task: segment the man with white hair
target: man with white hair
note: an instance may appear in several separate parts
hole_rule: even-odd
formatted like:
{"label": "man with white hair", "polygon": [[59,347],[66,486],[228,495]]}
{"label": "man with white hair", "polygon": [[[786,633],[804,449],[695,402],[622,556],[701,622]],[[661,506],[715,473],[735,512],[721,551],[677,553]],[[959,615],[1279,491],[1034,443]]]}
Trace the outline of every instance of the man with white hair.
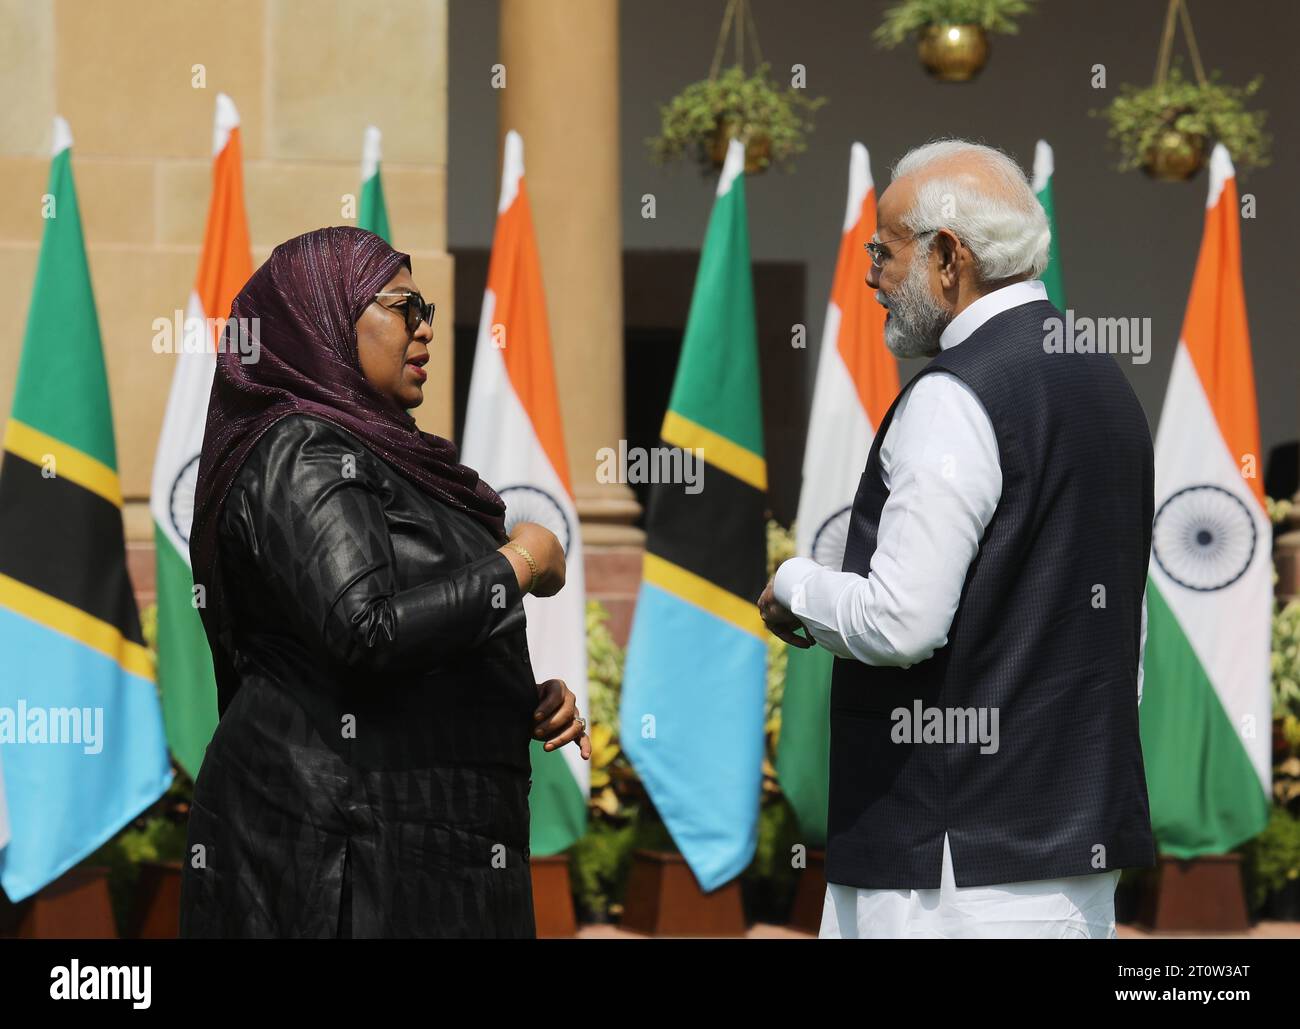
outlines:
{"label": "man with white hair", "polygon": [[1056,352],[1043,344],[1057,312],[1038,277],[1047,264],[1050,229],[1020,166],[998,150],[959,140],[943,140],[915,148],[899,162],[880,201],[867,284],[887,311],[885,342],[897,356],[933,358],[901,393],[880,424],[852,507],[842,571],[799,558],[784,562],[758,602],[769,629],[794,646],[822,645],[834,653],[824,937],[1115,937],[1113,894],[1121,868],[1153,864],[1154,852],[1138,726],[1144,594],[1153,514],[1153,453],[1145,416],[1113,356]]}

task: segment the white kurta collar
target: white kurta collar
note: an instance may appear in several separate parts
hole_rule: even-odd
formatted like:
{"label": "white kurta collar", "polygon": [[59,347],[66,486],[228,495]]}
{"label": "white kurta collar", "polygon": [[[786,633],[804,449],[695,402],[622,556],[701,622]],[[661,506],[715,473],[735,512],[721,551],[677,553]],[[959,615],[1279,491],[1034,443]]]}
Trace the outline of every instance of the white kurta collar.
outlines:
{"label": "white kurta collar", "polygon": [[1039,280],[1028,280],[1010,284],[984,295],[971,304],[949,323],[942,333],[940,339],[941,349],[946,350],[961,343],[989,319],[1012,308],[1035,301],[1048,299],[1045,285]]}

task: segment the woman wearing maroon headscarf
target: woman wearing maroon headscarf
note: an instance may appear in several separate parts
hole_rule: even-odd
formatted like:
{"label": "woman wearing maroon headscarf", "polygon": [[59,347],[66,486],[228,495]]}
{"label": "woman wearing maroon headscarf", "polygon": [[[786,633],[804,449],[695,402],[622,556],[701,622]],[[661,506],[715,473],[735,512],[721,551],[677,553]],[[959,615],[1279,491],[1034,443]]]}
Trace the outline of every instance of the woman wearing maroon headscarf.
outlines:
{"label": "woman wearing maroon headscarf", "polygon": [[409,258],[363,230],[329,227],[279,245],[235,299],[219,355],[200,460],[190,547],[200,610],[215,664],[220,720],[196,781],[182,889],[181,934],[190,937],[534,936],[528,857],[529,738],[541,738],[549,751],[574,741],[588,758],[591,746],[571,692],[558,679],[537,685],[527,651],[522,593],[550,596],[563,587],[563,549],[548,529],[523,522],[506,539],[503,501],[458,458],[452,443],[419,430],[407,410],[421,404],[433,312],[412,282]]}

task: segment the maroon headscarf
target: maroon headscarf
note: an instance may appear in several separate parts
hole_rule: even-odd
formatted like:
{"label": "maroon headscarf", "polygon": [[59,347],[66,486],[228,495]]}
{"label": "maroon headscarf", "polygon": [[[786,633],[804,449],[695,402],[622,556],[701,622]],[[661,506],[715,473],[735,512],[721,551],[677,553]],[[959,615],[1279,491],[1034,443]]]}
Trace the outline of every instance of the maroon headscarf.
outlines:
{"label": "maroon headscarf", "polygon": [[[195,582],[206,587],[206,605],[200,610],[221,678],[224,654],[218,655],[223,603],[216,544],[218,514],[234,478],[261,435],[280,419],[295,413],[310,413],[344,428],[433,499],[473,515],[504,542],[504,505],[495,491],[470,468],[459,463],[457,449],[449,440],[419,430],[413,418],[372,386],[361,371],[357,350],[356,322],[374,296],[411,259],[374,234],[354,227],[329,227],[310,232],[280,244],[235,297],[217,360],[198,471],[190,546]],[[257,343],[257,359],[244,364],[236,340],[241,327]]]}

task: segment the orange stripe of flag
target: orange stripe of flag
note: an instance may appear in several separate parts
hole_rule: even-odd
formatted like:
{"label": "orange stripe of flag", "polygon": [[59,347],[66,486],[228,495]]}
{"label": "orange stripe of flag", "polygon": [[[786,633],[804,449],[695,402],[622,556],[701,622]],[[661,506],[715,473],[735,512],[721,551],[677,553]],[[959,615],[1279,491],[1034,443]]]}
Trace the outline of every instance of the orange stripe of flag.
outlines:
{"label": "orange stripe of flag", "polygon": [[212,194],[195,288],[207,318],[226,319],[229,315],[233,300],[253,272],[250,238],[243,194],[241,133],[238,127],[230,129],[228,141],[214,160]]}
{"label": "orange stripe of flag", "polygon": [[504,327],[502,354],[510,380],[559,479],[572,497],[573,493],[565,449],[539,260],[525,181],[521,175],[516,195],[507,210],[497,218],[487,282],[495,297],[494,323]]}
{"label": "orange stripe of flag", "polygon": [[1249,333],[1242,275],[1236,177],[1228,177],[1216,203],[1206,211],[1205,228],[1181,335],[1231,454],[1239,466],[1246,455],[1253,455],[1256,475],[1246,480],[1262,506],[1264,502],[1261,447]]}
{"label": "orange stripe of flag", "polygon": [[874,300],[874,291],[865,283],[870,260],[864,246],[876,230],[876,205],[874,189],[869,189],[864,196],[858,220],[842,236],[831,296],[841,314],[838,338],[838,348],[873,428],[878,427],[899,390],[898,365],[884,344],[885,310]]}

